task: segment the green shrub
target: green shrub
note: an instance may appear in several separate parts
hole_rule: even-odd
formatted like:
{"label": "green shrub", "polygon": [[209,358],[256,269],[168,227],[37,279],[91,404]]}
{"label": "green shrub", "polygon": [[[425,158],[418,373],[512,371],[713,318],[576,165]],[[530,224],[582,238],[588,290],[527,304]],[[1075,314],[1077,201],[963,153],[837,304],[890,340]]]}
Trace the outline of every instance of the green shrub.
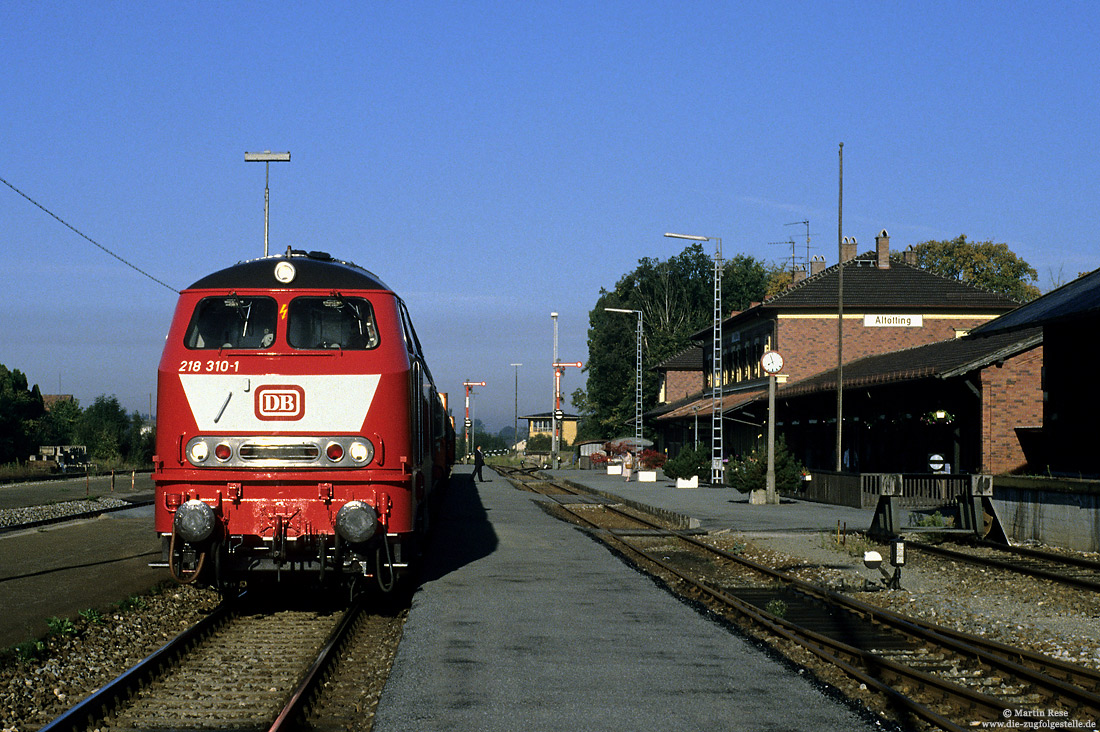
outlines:
{"label": "green shrub", "polygon": [[[730,460],[726,474],[727,483],[742,492],[765,489],[767,473],[767,444],[759,443],[749,454],[736,459]],[[803,469],[786,446],[782,437],[777,437],[775,445],[774,467],[777,492],[796,492],[801,484]]]}
{"label": "green shrub", "polygon": [[47,619],[47,625],[49,630],[49,634],[57,636],[66,635],[76,635],[77,629],[73,622],[69,618],[52,617]]}
{"label": "green shrub", "polygon": [[140,610],[145,608],[146,604],[145,598],[138,594],[132,594],[130,597],[118,603],[119,610],[126,611]]}
{"label": "green shrub", "polygon": [[90,624],[100,624],[103,620],[103,616],[101,612],[95,609],[91,608],[79,611],[79,616],[86,622]]}
{"label": "green shrub", "polygon": [[14,646],[13,650],[16,657],[20,662],[27,663],[35,660],[39,658],[46,648],[45,643],[40,640],[32,640],[20,643]]}
{"label": "green shrub", "polygon": [[781,599],[776,598],[768,601],[765,606],[765,611],[778,618],[785,618],[787,614],[788,608],[787,604]]}
{"label": "green shrub", "polygon": [[689,447],[684,447],[676,457],[667,461],[663,467],[665,475],[671,479],[683,478],[688,479],[695,475],[705,478],[710,475],[711,454],[709,448],[701,446],[697,448]]}

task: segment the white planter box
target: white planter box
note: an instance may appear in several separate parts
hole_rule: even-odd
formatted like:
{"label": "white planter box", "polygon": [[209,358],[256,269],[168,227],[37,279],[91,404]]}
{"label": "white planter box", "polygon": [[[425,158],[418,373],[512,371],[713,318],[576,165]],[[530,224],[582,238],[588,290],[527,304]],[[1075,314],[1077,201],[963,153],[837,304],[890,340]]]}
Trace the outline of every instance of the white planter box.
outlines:
{"label": "white planter box", "polygon": [[698,476],[696,475],[689,479],[679,478],[676,479],[676,488],[681,489],[698,488]]}
{"label": "white planter box", "polygon": [[608,464],[606,469],[608,475],[622,475],[622,465],[614,465]]}
{"label": "white planter box", "polygon": [[638,470],[638,478],[639,482],[656,482],[657,476],[657,472],[649,470]]}

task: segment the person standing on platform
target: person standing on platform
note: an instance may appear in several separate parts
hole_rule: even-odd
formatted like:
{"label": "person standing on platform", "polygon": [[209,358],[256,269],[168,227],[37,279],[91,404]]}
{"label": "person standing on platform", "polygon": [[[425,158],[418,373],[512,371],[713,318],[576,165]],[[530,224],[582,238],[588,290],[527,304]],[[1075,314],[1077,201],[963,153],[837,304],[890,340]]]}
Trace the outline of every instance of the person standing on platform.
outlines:
{"label": "person standing on platform", "polygon": [[623,458],[623,467],[622,471],[624,476],[624,480],[628,483],[631,479],[634,459],[632,451],[627,451]]}
{"label": "person standing on platform", "polygon": [[487,482],[482,475],[482,469],[485,463],[483,453],[480,445],[478,445],[475,450],[474,457],[474,479],[481,482]]}

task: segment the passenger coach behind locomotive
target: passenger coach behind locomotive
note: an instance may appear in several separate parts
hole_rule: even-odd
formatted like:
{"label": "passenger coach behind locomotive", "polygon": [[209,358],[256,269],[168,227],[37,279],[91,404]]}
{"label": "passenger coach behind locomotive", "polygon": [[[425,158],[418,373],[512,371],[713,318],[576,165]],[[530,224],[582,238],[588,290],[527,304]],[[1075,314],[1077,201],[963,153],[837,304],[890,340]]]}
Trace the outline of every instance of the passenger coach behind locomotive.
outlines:
{"label": "passenger coach behind locomotive", "polygon": [[289,251],[285,254],[243,262],[205,277],[181,293],[159,367],[157,441],[153,479],[156,486],[155,527],[163,542],[163,561],[179,581],[197,580],[227,589],[245,580],[304,578],[355,585],[357,580],[369,576],[386,592],[409,567],[428,520],[429,497],[449,478],[454,434],[403,302],[371,272],[318,252]]}

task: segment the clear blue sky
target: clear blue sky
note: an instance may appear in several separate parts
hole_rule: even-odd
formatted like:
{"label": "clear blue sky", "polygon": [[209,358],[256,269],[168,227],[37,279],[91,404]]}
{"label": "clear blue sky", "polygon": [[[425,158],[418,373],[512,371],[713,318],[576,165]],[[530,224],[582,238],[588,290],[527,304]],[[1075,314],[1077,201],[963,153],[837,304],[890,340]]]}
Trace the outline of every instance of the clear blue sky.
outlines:
{"label": "clear blue sky", "polygon": [[[587,317],[602,287],[610,287],[642,257],[668,258],[686,243],[661,237],[666,230],[722,237],[724,252],[779,262],[791,250],[768,242],[805,239],[805,228],[784,224],[809,218],[815,253],[836,262],[838,143],[844,142],[844,231],[869,250],[879,229],[889,229],[894,248],[960,235],[1005,243],[1039,271],[1042,290],[1100,266],[1100,155],[1096,154],[1100,98],[1100,3],[715,2],[461,3],[40,2],[9,0],[0,5],[0,176],[101,244],[177,289],[240,259],[263,254],[263,165],[243,162],[244,151],[291,151],[292,162],[271,165],[271,248],[324,249],[375,271],[407,301],[438,381],[462,416],[462,379],[488,381],[475,400],[475,415],[495,430],[513,422],[514,363],[520,362],[520,414],[551,408],[552,311],[559,312],[560,358],[587,361]],[[74,393],[86,406],[99,394],[116,394],[127,409],[147,411],[175,294],[105,254],[2,185],[0,219],[6,257],[0,276],[0,363],[23,371],[47,393]],[[584,374],[568,370],[565,393],[583,385]]]}

